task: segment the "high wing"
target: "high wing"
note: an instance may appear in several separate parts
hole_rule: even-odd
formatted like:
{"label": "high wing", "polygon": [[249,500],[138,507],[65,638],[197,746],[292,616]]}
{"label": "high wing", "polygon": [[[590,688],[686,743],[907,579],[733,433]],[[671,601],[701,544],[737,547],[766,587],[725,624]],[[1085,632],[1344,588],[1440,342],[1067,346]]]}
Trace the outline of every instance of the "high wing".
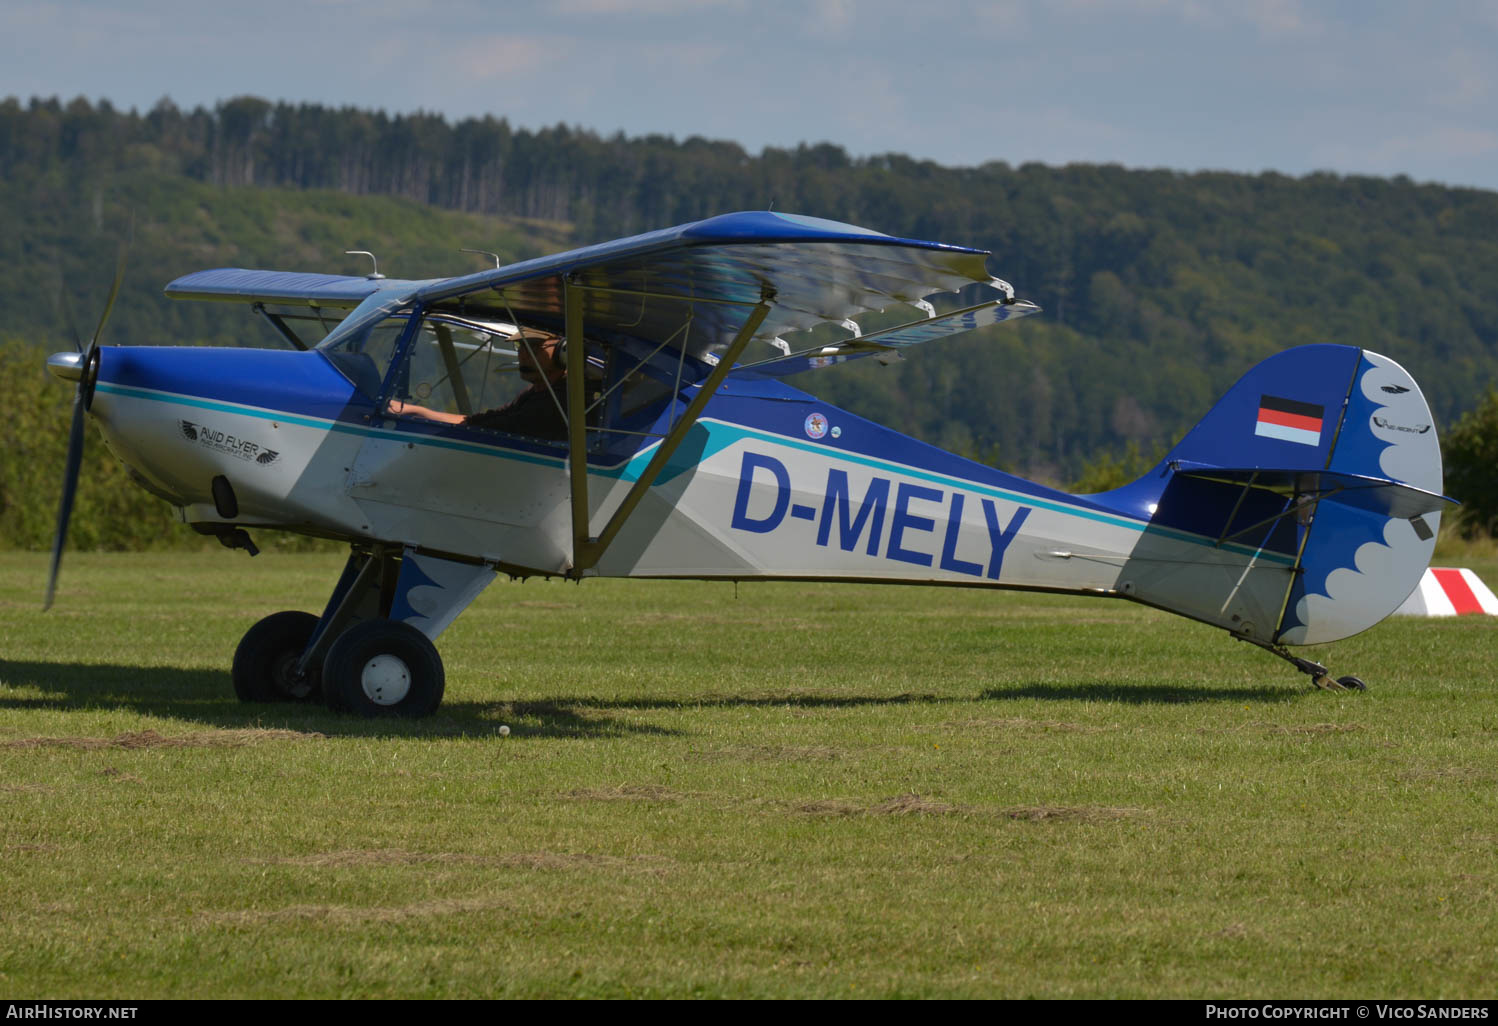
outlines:
{"label": "high wing", "polygon": [[407,289],[424,283],[379,278],[233,268],[219,268],[192,273],[174,280],[164,290],[168,298],[183,299],[271,303],[282,305],[303,305],[314,308],[354,309],[374,292],[384,289]]}
{"label": "high wing", "polygon": [[[321,321],[329,343],[411,303],[473,320],[533,323],[563,330],[567,287],[581,293],[581,316],[591,340],[603,345],[627,337],[686,357],[685,382],[703,378],[733,339],[749,310],[768,297],[771,309],[741,357],[741,370],[778,377],[858,357],[903,348],[1037,312],[1035,304],[1015,300],[1012,287],[986,273],[986,251],[890,236],[835,221],[773,212],[741,212],[454,278],[421,281],[228,268],[201,271],[176,279],[164,290],[169,298],[249,302],[297,346],[306,345],[284,322],[301,318]],[[901,306],[910,315],[888,328],[865,334],[852,318]],[[836,326],[841,337],[808,336],[809,328]],[[271,314],[266,305],[291,308]]]}
{"label": "high wing", "polygon": [[314,273],[228,268],[219,268],[195,272],[175,279],[163,290],[168,298],[177,299],[248,303],[297,349],[305,349],[317,343],[317,339],[305,340],[288,321],[316,322],[325,337],[350,311],[356,310],[367,300],[379,294],[403,296],[430,282],[389,279],[377,276],[346,276]]}
{"label": "high wing", "polygon": [[[630,340],[672,350],[686,362],[684,382],[702,379],[725,353],[752,309],[765,302],[768,310],[738,362],[743,368],[777,376],[828,364],[831,356],[850,356],[902,347],[1035,312],[1039,307],[1015,300],[1011,286],[987,274],[985,251],[890,236],[838,222],[774,212],[741,212],[459,277],[427,283],[401,283],[402,301],[474,320],[534,324],[564,331],[569,291],[591,343],[604,345]],[[894,328],[864,336],[850,320],[869,312],[904,306],[915,316]],[[379,293],[366,292],[367,310],[357,310],[329,337],[328,344],[378,318],[393,285],[387,283]],[[846,325],[845,339],[794,344],[784,337],[826,325]],[[939,314],[927,297],[950,296],[970,287],[989,294]]]}

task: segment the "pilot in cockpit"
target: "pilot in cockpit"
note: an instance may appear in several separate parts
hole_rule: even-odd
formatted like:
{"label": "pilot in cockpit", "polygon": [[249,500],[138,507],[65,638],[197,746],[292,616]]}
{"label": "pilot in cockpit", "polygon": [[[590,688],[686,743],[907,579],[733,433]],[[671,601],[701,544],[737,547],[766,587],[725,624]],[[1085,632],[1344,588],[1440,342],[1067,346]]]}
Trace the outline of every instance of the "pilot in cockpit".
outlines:
{"label": "pilot in cockpit", "polygon": [[562,405],[565,401],[566,368],[561,349],[561,339],[553,334],[526,329],[523,339],[517,339],[518,372],[528,387],[504,406],[467,415],[438,410],[396,399],[390,401],[386,410],[395,415],[416,416],[448,424],[457,424],[550,440],[564,440],[567,436],[567,425]]}

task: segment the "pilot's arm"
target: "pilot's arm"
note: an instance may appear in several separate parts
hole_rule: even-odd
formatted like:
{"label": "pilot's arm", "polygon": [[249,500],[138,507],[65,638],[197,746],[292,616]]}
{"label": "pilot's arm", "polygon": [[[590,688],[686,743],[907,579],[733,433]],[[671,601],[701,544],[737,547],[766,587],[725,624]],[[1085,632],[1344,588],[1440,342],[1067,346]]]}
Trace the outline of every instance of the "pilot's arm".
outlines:
{"label": "pilot's arm", "polygon": [[400,416],[415,416],[447,424],[461,424],[466,418],[460,414],[435,410],[412,403],[392,399],[387,405],[387,413]]}

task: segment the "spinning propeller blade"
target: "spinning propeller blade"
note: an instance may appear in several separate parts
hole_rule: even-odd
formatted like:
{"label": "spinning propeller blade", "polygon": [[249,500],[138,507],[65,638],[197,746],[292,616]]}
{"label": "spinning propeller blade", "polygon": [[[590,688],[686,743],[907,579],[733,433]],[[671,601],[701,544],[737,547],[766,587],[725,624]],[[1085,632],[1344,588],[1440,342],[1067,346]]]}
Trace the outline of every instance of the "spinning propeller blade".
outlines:
{"label": "spinning propeller blade", "polygon": [[103,311],[90,343],[91,349],[97,346],[105,325],[111,313],[121,287],[126,265],[125,250],[122,246],[117,259],[116,273]]}
{"label": "spinning propeller blade", "polygon": [[[64,480],[52,550],[43,610],[49,609],[53,603],[68,526],[75,499],[85,440],[84,418],[91,406],[98,373],[100,355],[99,342],[119,292],[125,269],[125,253],[122,247],[117,264],[116,272],[104,309],[84,357],[76,392],[65,466]],[[64,310],[77,347],[83,351],[70,312],[64,299]]]}
{"label": "spinning propeller blade", "polygon": [[71,305],[68,301],[65,288],[59,287],[59,301],[63,315],[68,327],[70,337],[78,353],[82,354],[85,350],[71,309]]}
{"label": "spinning propeller blade", "polygon": [[[61,558],[75,496],[84,445],[84,420],[85,412],[81,392],[84,383],[80,380],[80,395],[75,398],[65,469],[63,489],[51,554],[50,568],[43,609],[48,610],[53,603]],[[84,374],[88,373],[90,364],[94,362],[95,350],[91,348],[90,359],[85,361]]]}

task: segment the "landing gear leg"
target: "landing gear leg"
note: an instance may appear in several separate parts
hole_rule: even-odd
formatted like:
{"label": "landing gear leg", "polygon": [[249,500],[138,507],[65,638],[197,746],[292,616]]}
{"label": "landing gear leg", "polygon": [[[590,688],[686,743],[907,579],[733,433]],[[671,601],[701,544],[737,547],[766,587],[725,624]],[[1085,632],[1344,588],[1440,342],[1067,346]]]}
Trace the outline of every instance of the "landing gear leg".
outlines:
{"label": "landing gear leg", "polygon": [[1284,646],[1255,640],[1234,635],[1238,640],[1247,641],[1288,662],[1299,671],[1308,675],[1315,687],[1330,691],[1367,691],[1366,684],[1357,676],[1345,676],[1334,679],[1330,676],[1331,671],[1320,663],[1294,656]]}

